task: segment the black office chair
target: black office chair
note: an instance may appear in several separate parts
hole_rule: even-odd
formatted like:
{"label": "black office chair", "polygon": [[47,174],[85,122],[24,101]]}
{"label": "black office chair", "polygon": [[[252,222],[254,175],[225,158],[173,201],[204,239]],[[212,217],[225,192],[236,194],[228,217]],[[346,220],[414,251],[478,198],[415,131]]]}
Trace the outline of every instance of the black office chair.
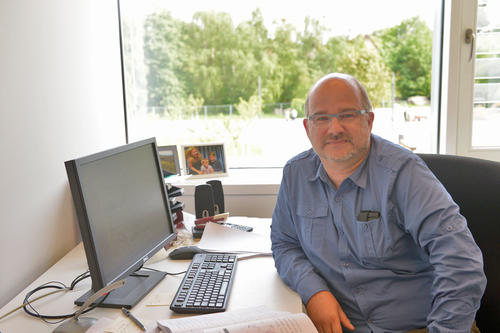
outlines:
{"label": "black office chair", "polygon": [[476,242],[482,251],[484,260],[484,268],[487,280],[486,290],[481,302],[481,306],[476,316],[476,322],[482,333],[496,332],[500,331],[500,163],[486,160],[452,155],[418,154],[441,182],[459,206],[461,214],[465,217]]}

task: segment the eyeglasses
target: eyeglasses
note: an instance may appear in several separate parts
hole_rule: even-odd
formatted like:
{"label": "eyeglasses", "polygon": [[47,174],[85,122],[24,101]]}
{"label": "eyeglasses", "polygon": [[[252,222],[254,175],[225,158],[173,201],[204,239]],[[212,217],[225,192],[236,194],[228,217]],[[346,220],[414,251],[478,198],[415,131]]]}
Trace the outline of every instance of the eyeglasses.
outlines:
{"label": "eyeglasses", "polygon": [[368,110],[353,110],[349,111],[345,111],[337,114],[314,114],[307,117],[308,120],[311,121],[314,126],[319,127],[327,126],[332,122],[333,118],[337,118],[338,121],[342,124],[347,124],[355,120],[359,115],[368,113]]}

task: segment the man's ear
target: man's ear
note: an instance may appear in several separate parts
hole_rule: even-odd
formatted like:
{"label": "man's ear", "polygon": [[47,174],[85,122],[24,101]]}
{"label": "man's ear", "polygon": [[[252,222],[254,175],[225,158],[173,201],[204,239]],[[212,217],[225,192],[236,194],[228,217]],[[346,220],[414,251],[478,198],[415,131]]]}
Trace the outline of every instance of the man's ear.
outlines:
{"label": "man's ear", "polygon": [[368,114],[368,124],[371,132],[372,128],[374,119],[374,112],[370,111]]}
{"label": "man's ear", "polygon": [[307,136],[309,137],[309,133],[308,120],[306,116],[303,120],[303,125],[306,131]]}

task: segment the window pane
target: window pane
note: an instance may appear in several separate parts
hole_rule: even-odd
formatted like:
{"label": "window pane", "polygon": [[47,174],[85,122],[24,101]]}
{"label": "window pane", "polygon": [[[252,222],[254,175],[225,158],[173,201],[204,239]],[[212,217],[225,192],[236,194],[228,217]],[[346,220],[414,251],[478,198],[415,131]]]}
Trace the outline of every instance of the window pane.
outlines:
{"label": "window pane", "polygon": [[500,11],[500,1],[491,1],[483,0],[478,2],[477,37],[475,68],[474,101],[472,132],[472,144],[473,148],[487,148],[500,147],[500,135],[498,135],[498,125],[500,122],[500,18],[497,16]]}
{"label": "window pane", "polygon": [[186,145],[211,142],[225,143],[229,167],[281,167],[290,157],[310,147],[302,122],[304,115],[303,106],[308,89],[320,77],[331,72],[344,72],[354,75],[365,85],[375,108],[375,120],[373,132],[418,152],[435,152],[435,115],[430,106],[433,25],[437,3],[433,0],[414,2],[391,0],[380,6],[380,2],[370,0],[344,1],[309,1],[303,4],[280,1],[187,1],[178,2],[121,0],[129,139],[133,141],[155,135],[159,145]]}

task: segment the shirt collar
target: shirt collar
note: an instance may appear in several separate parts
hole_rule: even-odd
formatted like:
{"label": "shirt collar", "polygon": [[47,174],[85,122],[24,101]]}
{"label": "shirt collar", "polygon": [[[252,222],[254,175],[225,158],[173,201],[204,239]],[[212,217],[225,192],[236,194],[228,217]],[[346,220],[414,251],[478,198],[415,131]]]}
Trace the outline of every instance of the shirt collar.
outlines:
{"label": "shirt collar", "polygon": [[358,167],[348,178],[349,179],[356,185],[361,188],[366,188],[368,177],[368,161],[370,158],[371,152],[372,150],[370,146],[370,150],[368,154],[364,160]]}
{"label": "shirt collar", "polygon": [[316,167],[315,169],[311,169],[311,172],[309,177],[308,178],[309,181],[312,182],[316,181],[319,178],[323,180],[324,175],[328,178],[325,171],[323,166],[319,157],[313,149],[311,149],[311,150],[314,155],[313,159],[318,162],[316,164],[315,162]]}

